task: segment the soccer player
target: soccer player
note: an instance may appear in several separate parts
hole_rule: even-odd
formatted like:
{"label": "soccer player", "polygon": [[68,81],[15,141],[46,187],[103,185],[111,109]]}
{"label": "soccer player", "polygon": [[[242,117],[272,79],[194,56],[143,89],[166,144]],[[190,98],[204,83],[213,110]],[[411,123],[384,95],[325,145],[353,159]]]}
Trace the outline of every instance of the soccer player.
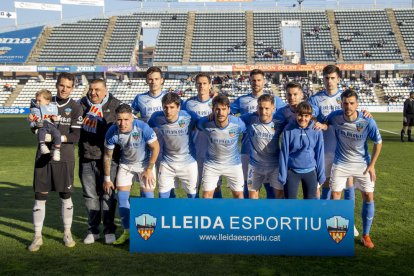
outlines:
{"label": "soccer player", "polygon": [[[116,123],[116,118],[115,109],[119,106],[121,102],[109,93],[104,80],[100,79],[95,79],[90,82],[87,95],[79,101],[83,110],[83,120],[81,134],[79,144],[79,176],[82,186],[88,217],[88,228],[87,235],[83,242],[90,245],[100,238],[100,233],[99,226],[102,219],[104,228],[103,231],[106,244],[112,244],[115,240],[115,233],[116,227],[114,221],[116,206],[117,201],[113,192],[105,193],[103,189],[103,159],[105,135],[110,126]],[[115,154],[116,160],[112,160],[110,176],[112,182],[115,182],[119,153]]]}
{"label": "soccer player", "polygon": [[[164,95],[168,93],[168,91],[162,90],[164,82],[164,79],[160,68],[155,66],[147,69],[146,74],[146,82],[149,87],[149,91],[145,93],[137,95],[133,101],[131,105],[135,113],[140,113],[140,119],[147,123],[151,116],[155,112],[163,110],[161,100]],[[158,141],[162,151],[162,137],[158,136]],[[162,152],[161,152],[159,160],[157,160],[157,168],[161,160]],[[171,197],[174,198],[175,196],[174,188],[171,192]]]}
{"label": "soccer player", "polygon": [[162,90],[164,80],[161,69],[157,67],[150,67],[146,72],[146,82],[149,87],[149,91],[145,93],[137,95],[134,99],[131,105],[135,113],[140,113],[140,117],[144,122],[148,122],[152,114],[157,111],[162,111],[162,105],[161,100],[164,95],[169,92]]}
{"label": "soccer player", "polygon": [[254,199],[258,199],[261,186],[265,179],[270,180],[270,184],[274,191],[276,198],[283,198],[283,187],[278,181],[278,176],[279,154],[280,150],[279,145],[279,139],[280,135],[283,130],[283,126],[273,117],[275,106],[275,100],[273,95],[263,94],[257,99],[257,112],[245,114],[240,117],[246,124],[248,138],[251,145],[251,152],[248,171],[248,177],[247,182],[249,193],[249,198]]}
{"label": "soccer player", "polygon": [[[241,96],[234,101],[231,105],[231,113],[243,115],[257,110],[257,100],[264,92],[264,88],[266,83],[265,76],[264,72],[259,69],[255,69],[250,72],[250,81],[252,93],[245,95]],[[247,175],[248,167],[250,156],[250,144],[248,138],[245,136],[243,136],[242,141],[241,156],[242,160],[244,177],[245,181],[247,181]],[[275,198],[273,190],[268,182],[264,184],[267,194],[267,198]],[[279,97],[275,95],[275,111],[284,106],[285,104]],[[248,193],[247,182],[245,184],[245,197],[248,198]]]}
{"label": "soccer player", "polygon": [[123,244],[129,240],[129,226],[130,210],[129,199],[131,187],[135,179],[139,179],[141,190],[141,196],[148,198],[154,198],[154,191],[156,183],[155,174],[155,165],[159,152],[159,145],[155,132],[144,122],[134,118],[131,107],[126,104],[121,104],[116,110],[116,125],[111,126],[106,134],[105,141],[104,164],[104,181],[103,186],[106,193],[111,193],[115,188],[110,175],[113,152],[116,145],[120,146],[121,154],[116,180],[118,193],[119,211],[124,232],[113,244],[118,245]]}
{"label": "soccer player", "polygon": [[[78,143],[82,121],[82,111],[80,105],[70,98],[70,95],[73,90],[75,81],[75,75],[68,73],[61,73],[58,77],[56,84],[57,92],[57,96],[52,98],[52,102],[55,102],[58,108],[58,113],[61,117],[57,127],[60,132],[62,144],[60,161],[53,161],[49,155],[41,155],[39,147],[36,153],[33,184],[35,195],[35,201],[33,209],[34,239],[32,243],[28,248],[31,251],[38,251],[43,244],[42,233],[42,229],[45,216],[46,202],[49,192],[54,191],[58,192],[62,202],[61,216],[63,221],[64,231],[63,241],[66,247],[74,247],[76,243],[73,239],[71,231],[73,216],[73,205],[71,195],[73,188],[75,160],[74,151],[74,143]],[[51,142],[51,136],[46,134],[46,142]],[[48,143],[49,148],[51,143]]]}
{"label": "soccer player", "polygon": [[244,123],[240,118],[230,115],[230,101],[226,96],[220,95],[213,99],[213,109],[214,119],[209,121],[209,117],[203,117],[198,121],[197,126],[200,130],[205,132],[208,137],[208,146],[206,158],[204,163],[202,180],[203,194],[203,198],[212,198],[220,176],[226,176],[228,184],[232,192],[234,198],[243,198],[243,192],[244,180],[240,156],[238,148],[238,139],[240,135],[245,132],[246,128]]}
{"label": "soccer player", "polygon": [[313,110],[311,105],[306,102],[302,102],[297,106],[296,115],[296,120],[289,123],[284,130],[279,162],[279,180],[283,185],[286,199],[297,199],[299,183],[302,182],[302,187],[304,199],[317,199],[317,193],[318,183],[322,183],[325,181],[324,160],[324,148],[323,135],[322,131],[313,129],[313,122],[312,118]]}
{"label": "soccer player", "polygon": [[[185,101],[181,109],[194,113],[198,116],[198,119],[205,116],[209,116],[212,112],[212,96],[211,98],[212,90],[211,77],[204,73],[199,73],[195,78],[196,87],[197,91],[197,96],[192,97]],[[196,154],[196,159],[198,166],[198,170],[197,193],[196,197],[198,197],[200,187],[202,178],[203,166],[205,158],[207,151],[208,139],[207,135],[203,132],[195,128],[193,131],[193,142],[195,146]],[[221,187],[220,189],[221,181],[220,179],[218,187],[214,193],[214,198],[222,198]]]}
{"label": "soccer player", "polygon": [[[317,108],[315,115],[319,123],[325,123],[328,115],[334,111],[341,109],[341,95],[342,91],[338,89],[341,73],[339,68],[334,65],[329,65],[323,68],[323,81],[325,90],[315,94],[309,99],[309,103],[313,106]],[[325,168],[326,180],[322,187],[322,193],[320,197],[322,199],[330,199],[330,191],[329,186],[330,176],[336,145],[336,138],[333,129],[329,129],[323,132],[324,139],[325,163]],[[348,187],[345,193],[345,199],[354,200],[354,189],[352,183],[352,178],[348,180]]]}
{"label": "soccer player", "polygon": [[160,164],[158,176],[159,194],[159,198],[169,198],[171,190],[174,188],[174,182],[175,178],[181,181],[182,186],[186,193],[188,198],[195,198],[197,189],[198,172],[197,163],[195,159],[195,151],[193,141],[191,136],[197,120],[197,115],[188,113],[189,112],[180,109],[180,97],[174,93],[167,93],[162,99],[163,112],[154,112],[148,123],[152,128],[157,129],[158,133],[162,136],[163,143],[162,158]]}
{"label": "soccer player", "polygon": [[410,94],[409,98],[405,100],[404,104],[403,115],[403,128],[401,131],[401,142],[404,142],[404,136],[407,131],[408,140],[409,142],[413,142],[411,135],[411,129],[414,124],[414,92],[410,92]]}
{"label": "soccer player", "polygon": [[[327,121],[329,128],[333,129],[337,140],[337,144],[334,161],[332,168],[330,187],[332,191],[332,199],[338,200],[346,186],[347,178],[353,177],[356,187],[361,191],[363,202],[362,211],[363,233],[361,241],[365,247],[370,248],[375,247],[369,236],[374,214],[374,190],[376,178],[375,165],[379,156],[382,146],[382,139],[374,119],[370,118],[364,118],[361,112],[357,111],[358,103],[358,94],[352,90],[346,90],[341,94],[342,105],[342,109],[334,112],[328,116]],[[368,138],[374,142],[372,156],[369,155],[367,142]]]}
{"label": "soccer player", "polygon": [[[296,111],[297,107],[300,103],[304,101],[304,96],[301,84],[296,82],[288,82],[285,88],[286,90],[286,96],[288,104],[277,110],[275,114],[275,118],[281,123],[285,126],[290,122],[296,121]],[[317,109],[316,107],[312,107],[312,108],[315,115]]]}

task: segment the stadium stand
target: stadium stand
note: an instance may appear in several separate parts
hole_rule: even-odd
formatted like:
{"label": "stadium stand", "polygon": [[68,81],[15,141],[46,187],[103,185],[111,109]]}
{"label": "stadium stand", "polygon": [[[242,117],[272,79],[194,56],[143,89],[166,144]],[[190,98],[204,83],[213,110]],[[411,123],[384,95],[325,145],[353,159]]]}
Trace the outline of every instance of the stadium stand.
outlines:
{"label": "stadium stand", "polygon": [[105,18],[100,19],[93,19],[89,21],[80,21],[76,23],[66,24],[53,28],[53,29],[37,60],[40,63],[56,63],[75,62],[79,64],[92,64],[95,60],[109,23],[109,19]]}
{"label": "stadium stand", "polygon": [[335,11],[335,15],[339,34],[343,57],[345,61],[361,62],[372,61],[384,61],[389,60],[398,61],[402,61],[402,56],[393,32],[386,14],[384,10],[377,10],[365,11],[358,10],[354,11]]}
{"label": "stadium stand", "polygon": [[[42,89],[47,89],[52,92],[52,95],[56,95],[56,80],[52,79],[46,79],[40,82],[38,78],[33,79],[29,79],[20,93],[11,106],[14,107],[30,107],[30,102],[35,96],[36,92]],[[76,100],[80,99],[85,92],[85,85],[80,85],[76,87],[70,96]]]}
{"label": "stadium stand", "polygon": [[402,105],[407,98],[409,97],[409,93],[414,91],[414,85],[410,78],[388,78],[382,80],[381,85],[385,93],[384,98],[384,102],[390,105]]}
{"label": "stadium stand", "polygon": [[[315,62],[331,62],[335,61],[335,56],[327,17],[325,12],[321,11],[310,11],[300,12],[297,11],[293,12],[254,12],[254,35],[255,57],[255,62],[272,62],[270,61],[282,62],[283,60],[281,53],[283,49],[282,45],[281,24],[281,20],[296,20],[301,22],[304,53],[304,60],[306,63]],[[276,55],[271,55],[272,49],[276,51]]]}
{"label": "stadium stand", "polygon": [[411,59],[414,59],[414,37],[413,33],[414,23],[414,10],[412,9],[405,9],[403,10],[394,10],[395,15],[404,40],[405,44],[410,55]]}
{"label": "stadium stand", "polygon": [[5,103],[6,103],[10,96],[16,88],[17,84],[18,84],[19,80],[7,79],[0,79],[0,107],[3,107]]}
{"label": "stadium stand", "polygon": [[136,16],[142,21],[160,21],[161,24],[157,41],[155,49],[153,63],[164,63],[168,62],[177,63],[181,63],[183,58],[183,53],[184,43],[186,35],[187,19],[187,13],[137,13]]}
{"label": "stadium stand", "polygon": [[196,13],[192,47],[191,50],[190,62],[207,63],[213,62],[220,63],[246,63],[247,52],[246,47],[247,40],[246,35],[246,22],[245,13],[235,12],[233,13]]}
{"label": "stadium stand", "polygon": [[140,28],[141,22],[135,14],[130,16],[120,16],[118,17],[113,31],[108,43],[103,60],[103,63],[130,64],[136,42],[137,36],[140,32]]}

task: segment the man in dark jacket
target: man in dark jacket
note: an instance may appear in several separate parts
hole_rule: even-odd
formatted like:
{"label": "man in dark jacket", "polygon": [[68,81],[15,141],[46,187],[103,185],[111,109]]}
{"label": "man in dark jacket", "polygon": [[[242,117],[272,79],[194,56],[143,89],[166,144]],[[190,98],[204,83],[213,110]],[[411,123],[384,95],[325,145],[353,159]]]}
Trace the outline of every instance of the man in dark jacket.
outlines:
{"label": "man in dark jacket", "polygon": [[[403,128],[401,131],[401,142],[404,142],[404,136],[407,131],[407,133],[409,142],[413,142],[413,140],[411,134],[411,129],[414,124],[414,92],[410,92],[410,96],[406,99],[404,103],[403,116]],[[408,127],[408,132],[407,130]]]}
{"label": "man in dark jacket", "polygon": [[[88,214],[88,233],[84,241],[85,244],[91,244],[100,238],[100,232],[99,227],[102,218],[104,227],[103,232],[105,236],[105,244],[111,244],[116,240],[115,233],[116,227],[114,223],[114,218],[116,207],[116,199],[113,193],[105,193],[103,189],[104,174],[103,167],[103,154],[105,135],[110,126],[116,122],[116,118],[115,109],[119,106],[121,102],[110,94],[107,89],[105,81],[101,79],[95,79],[90,82],[88,94],[80,100],[83,111],[83,120],[79,145],[79,177],[81,181],[86,206]],[[111,169],[111,181],[115,180],[117,164],[115,156]]]}

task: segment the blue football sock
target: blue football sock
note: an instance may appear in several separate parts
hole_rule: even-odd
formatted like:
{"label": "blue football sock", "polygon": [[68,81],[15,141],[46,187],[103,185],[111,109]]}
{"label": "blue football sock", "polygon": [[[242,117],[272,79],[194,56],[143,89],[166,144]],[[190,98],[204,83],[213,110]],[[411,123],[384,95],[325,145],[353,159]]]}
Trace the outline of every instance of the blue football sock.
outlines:
{"label": "blue football sock", "polygon": [[369,235],[373,220],[374,216],[375,210],[374,202],[363,202],[362,211],[362,217],[363,231],[363,235]]}
{"label": "blue football sock", "polygon": [[129,223],[130,211],[130,207],[129,200],[130,192],[128,191],[118,191],[119,213],[121,220],[122,227],[125,229],[129,229],[130,227]]}
{"label": "blue football sock", "polygon": [[166,192],[163,193],[159,192],[159,198],[170,198],[171,189],[170,191]]}
{"label": "blue football sock", "polygon": [[344,190],[344,199],[347,200],[355,200],[355,191],[354,186],[352,186]]}
{"label": "blue football sock", "polygon": [[266,191],[266,195],[267,199],[275,199],[275,194],[273,189],[270,185],[270,183],[264,183],[264,187]]}
{"label": "blue football sock", "polygon": [[330,188],[323,187],[322,190],[322,191],[320,199],[325,200],[330,200],[331,198],[331,192]]}
{"label": "blue football sock", "polygon": [[170,192],[170,198],[176,198],[175,189],[171,189]]}
{"label": "blue football sock", "polygon": [[154,193],[153,191],[149,191],[145,192],[146,191],[141,191],[141,197],[144,198],[154,198]]}
{"label": "blue football sock", "polygon": [[190,198],[196,198],[196,194],[187,194],[187,197]]}
{"label": "blue football sock", "polygon": [[215,190],[214,193],[213,198],[222,198],[222,193],[221,189],[219,190]]}
{"label": "blue football sock", "polygon": [[249,194],[247,182],[246,180],[244,183],[244,190],[243,194],[245,199],[248,199],[249,198]]}

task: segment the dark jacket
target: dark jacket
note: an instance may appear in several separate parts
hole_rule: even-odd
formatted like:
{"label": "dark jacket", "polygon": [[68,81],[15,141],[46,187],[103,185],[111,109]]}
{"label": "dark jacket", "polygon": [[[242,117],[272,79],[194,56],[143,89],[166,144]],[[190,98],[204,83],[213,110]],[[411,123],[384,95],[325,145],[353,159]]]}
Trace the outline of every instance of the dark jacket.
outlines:
{"label": "dark jacket", "polygon": [[[102,159],[104,151],[104,147],[105,135],[110,126],[116,123],[116,118],[115,109],[122,103],[110,94],[109,93],[109,98],[106,104],[104,104],[102,108],[103,116],[102,120],[98,121],[97,129],[96,133],[87,132],[82,128],[79,144],[79,157],[82,162],[82,159],[88,159],[97,160]],[[83,112],[83,118],[87,114],[90,108],[88,104],[86,96],[80,100],[80,104],[82,108]]]}

